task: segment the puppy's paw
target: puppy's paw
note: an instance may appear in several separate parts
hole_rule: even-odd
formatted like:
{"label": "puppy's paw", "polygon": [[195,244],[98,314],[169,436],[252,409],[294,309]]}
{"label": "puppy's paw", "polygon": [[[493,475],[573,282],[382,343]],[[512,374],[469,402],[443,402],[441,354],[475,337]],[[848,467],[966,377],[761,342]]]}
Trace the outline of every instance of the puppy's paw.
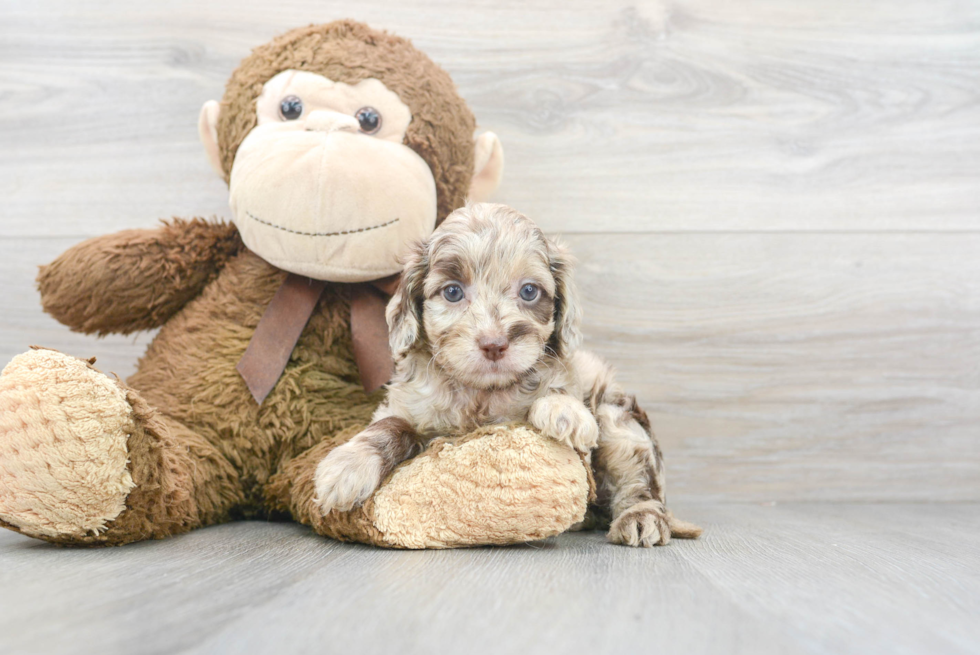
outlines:
{"label": "puppy's paw", "polygon": [[658,501],[644,501],[634,505],[626,510],[613,521],[607,536],[608,540],[613,543],[637,547],[649,547],[657,545],[665,545],[670,542],[671,533],[668,520],[667,512],[662,503]]}
{"label": "puppy's paw", "polygon": [[568,445],[580,452],[587,452],[596,447],[599,431],[598,425],[595,418],[580,400],[566,394],[552,394],[534,401],[527,420],[545,435]]}
{"label": "puppy's paw", "polygon": [[383,468],[383,459],[371,449],[359,444],[350,442],[334,449],[318,464],[314,478],[316,495],[315,501],[324,516],[334,509],[341,511],[348,511],[362,503],[370,497],[381,483]]}

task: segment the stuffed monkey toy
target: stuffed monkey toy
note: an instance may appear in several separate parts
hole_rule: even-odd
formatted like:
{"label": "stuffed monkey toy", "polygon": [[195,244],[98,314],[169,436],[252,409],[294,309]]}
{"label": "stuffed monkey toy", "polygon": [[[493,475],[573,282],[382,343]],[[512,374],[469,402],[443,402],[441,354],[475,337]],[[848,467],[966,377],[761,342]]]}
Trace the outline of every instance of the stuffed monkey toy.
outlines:
{"label": "stuffed monkey toy", "polygon": [[372,498],[354,511],[321,515],[314,502],[313,470],[329,451],[368,424],[391,368],[382,313],[401,254],[471,196],[480,200],[496,187],[502,171],[502,149],[492,132],[474,140],[475,120],[447,74],[407,41],[349,20],[295,29],[254,50],[233,73],[221,102],[206,103],[198,127],[211,163],[229,184],[233,223],[174,219],[155,229],[130,230],[85,241],[40,270],[38,283],[44,310],[75,331],[99,335],[160,329],[126,383],[97,371],[95,362],[36,347],[12,360],[0,377],[0,526],[63,545],[116,545],[162,538],[238,518],[292,518],[329,537],[400,548],[444,547],[525,542],[558,534],[584,518],[590,493],[590,472],[575,452],[522,426],[492,426],[452,440],[440,440],[396,470]]}

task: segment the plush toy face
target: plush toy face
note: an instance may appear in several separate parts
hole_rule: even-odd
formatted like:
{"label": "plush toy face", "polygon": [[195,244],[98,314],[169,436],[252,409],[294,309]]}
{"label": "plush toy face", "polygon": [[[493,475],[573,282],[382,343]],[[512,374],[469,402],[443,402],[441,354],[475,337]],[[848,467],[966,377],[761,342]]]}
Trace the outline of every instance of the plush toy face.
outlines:
{"label": "plush toy face", "polygon": [[353,281],[374,279],[398,272],[398,258],[404,246],[425,238],[435,226],[437,208],[436,187],[430,168],[422,158],[403,143],[412,116],[409,108],[381,82],[373,77],[352,85],[335,82],[311,72],[288,70],[267,81],[257,102],[257,124],[239,147],[230,176],[230,204],[245,245],[277,267],[319,279]]}
{"label": "plush toy face", "polygon": [[211,101],[202,108],[199,130],[213,167],[229,181],[233,217],[246,246],[276,267],[325,281],[354,282],[377,279],[401,271],[401,256],[415,243],[427,237],[438,222],[469,197],[480,201],[496,188],[502,171],[502,151],[496,136],[489,132],[473,141],[474,119],[447,75],[407,41],[351,21],[297,29],[252,52],[231,78],[222,104]]}

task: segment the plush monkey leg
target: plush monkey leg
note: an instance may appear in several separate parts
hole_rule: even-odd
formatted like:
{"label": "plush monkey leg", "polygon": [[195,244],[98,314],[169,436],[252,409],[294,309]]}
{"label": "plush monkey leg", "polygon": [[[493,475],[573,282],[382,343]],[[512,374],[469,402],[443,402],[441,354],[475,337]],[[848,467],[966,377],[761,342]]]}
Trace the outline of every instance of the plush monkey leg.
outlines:
{"label": "plush monkey leg", "polygon": [[52,350],[36,349],[15,358],[0,375],[0,525],[51,542],[79,545],[119,545],[145,539],[160,538],[226,519],[229,508],[241,502],[242,493],[236,472],[211,444],[182,425],[152,410],[138,394],[98,371],[87,362]]}
{"label": "plush monkey leg", "polygon": [[423,453],[400,465],[365,504],[348,512],[332,511],[323,517],[315,500],[314,475],[317,466],[332,449],[360,432],[356,427],[339,434],[286,463],[266,488],[272,504],[323,535],[346,541],[356,541],[394,548],[445,548],[488,544],[497,545],[528,542],[557,535],[583,519],[590,495],[590,475],[576,451],[525,426],[492,426],[456,439],[433,441]]}

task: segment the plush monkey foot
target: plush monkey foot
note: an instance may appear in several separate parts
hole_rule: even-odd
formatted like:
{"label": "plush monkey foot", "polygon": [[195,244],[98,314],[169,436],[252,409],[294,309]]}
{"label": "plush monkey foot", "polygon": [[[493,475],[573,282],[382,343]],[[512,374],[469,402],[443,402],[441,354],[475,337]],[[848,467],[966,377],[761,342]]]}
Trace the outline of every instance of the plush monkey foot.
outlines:
{"label": "plush monkey foot", "polygon": [[487,544],[523,543],[560,534],[584,517],[590,493],[589,478],[580,456],[566,446],[523,426],[493,426],[480,429],[458,440],[432,444],[420,455],[398,468],[373,497],[374,525],[383,532],[389,544],[410,548],[440,548]]}
{"label": "plush monkey foot", "polygon": [[100,532],[124,510],[126,498],[135,485],[127,467],[127,439],[134,429],[132,409],[119,385],[84,361],[52,350],[35,349],[13,359],[0,376],[0,522],[31,536],[45,538],[78,537]]}

